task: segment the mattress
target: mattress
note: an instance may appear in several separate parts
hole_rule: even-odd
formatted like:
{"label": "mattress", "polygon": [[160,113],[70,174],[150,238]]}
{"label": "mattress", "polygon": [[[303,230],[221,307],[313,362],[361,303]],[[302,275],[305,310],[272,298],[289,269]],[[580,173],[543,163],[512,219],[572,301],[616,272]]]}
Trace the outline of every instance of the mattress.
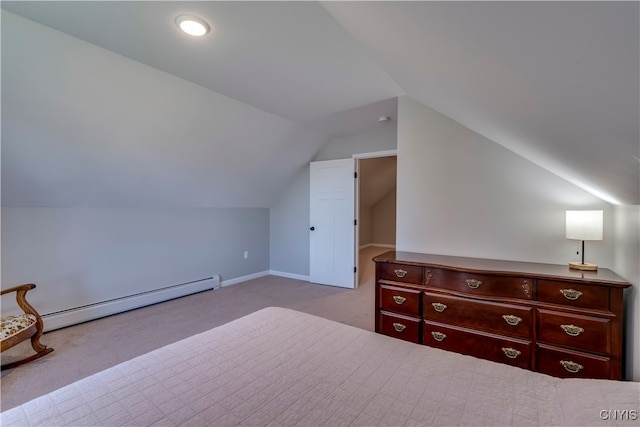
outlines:
{"label": "mattress", "polygon": [[292,310],[273,307],[261,310],[229,323],[158,349],[110,368],[11,409],[0,414],[2,426],[169,426],[242,425],[250,426],[437,425],[488,425],[492,426],[563,425],[637,425],[640,397],[640,383],[601,380],[561,379],[505,365],[402,341]]}

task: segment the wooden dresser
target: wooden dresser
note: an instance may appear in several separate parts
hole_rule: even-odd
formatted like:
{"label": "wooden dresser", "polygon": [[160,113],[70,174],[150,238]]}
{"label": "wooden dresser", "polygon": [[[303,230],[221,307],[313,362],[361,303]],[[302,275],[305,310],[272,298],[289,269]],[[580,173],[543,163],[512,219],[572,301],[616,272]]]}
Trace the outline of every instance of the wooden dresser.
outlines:
{"label": "wooden dresser", "polygon": [[390,251],[374,258],[376,265],[376,332],[413,342],[520,367],[559,377],[622,379],[623,325],[623,293],[630,284],[608,269],[600,269],[596,272],[570,270],[568,266],[445,256]]}

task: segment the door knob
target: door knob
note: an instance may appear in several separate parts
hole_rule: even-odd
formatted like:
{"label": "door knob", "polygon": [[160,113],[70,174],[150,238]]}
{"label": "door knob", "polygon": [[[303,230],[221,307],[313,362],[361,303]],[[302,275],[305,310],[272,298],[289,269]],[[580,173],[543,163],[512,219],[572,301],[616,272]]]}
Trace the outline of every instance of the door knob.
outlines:
{"label": "door knob", "polygon": [[314,231],[315,229],[314,225],[313,227],[312,225],[310,228],[311,231]]}

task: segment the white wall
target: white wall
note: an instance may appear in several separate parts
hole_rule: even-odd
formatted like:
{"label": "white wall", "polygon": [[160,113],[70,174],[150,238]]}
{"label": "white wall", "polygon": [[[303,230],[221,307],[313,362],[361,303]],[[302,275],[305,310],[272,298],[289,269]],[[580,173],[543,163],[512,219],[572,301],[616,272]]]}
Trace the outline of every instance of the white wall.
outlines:
{"label": "white wall", "polygon": [[298,173],[289,186],[270,210],[270,269],[276,272],[305,276],[309,276],[309,255],[310,241],[309,237],[310,217],[310,188],[309,167],[307,166]]}
{"label": "white wall", "polygon": [[[310,222],[309,168],[308,164],[297,176],[276,202],[270,209],[271,261],[271,270],[309,277],[309,250],[310,246],[309,231]],[[396,149],[396,125],[388,122],[369,132],[353,134],[335,138],[328,142],[315,157],[312,161],[331,160],[351,157],[356,154],[392,150]]]}
{"label": "white wall", "polygon": [[639,290],[640,284],[640,205],[633,206],[615,206],[615,215],[616,230],[615,237],[615,263],[614,270],[634,286],[626,291],[626,335],[627,339],[626,360],[626,377],[640,382],[640,294]]}
{"label": "white wall", "polygon": [[580,259],[576,253],[577,243],[565,239],[565,210],[570,209],[603,209],[605,217],[604,241],[586,243],[586,260],[610,268],[614,268],[613,207],[603,201],[439,113],[406,96],[399,99],[398,115],[397,250],[510,260],[563,264]]}
{"label": "white wall", "polygon": [[[2,288],[30,282],[36,283],[38,287],[30,296],[30,302],[34,303],[41,315],[205,278],[219,273],[223,281],[269,270],[269,213],[267,209],[102,209],[80,208],[2,208]],[[249,250],[249,259],[242,258],[244,250]]]}

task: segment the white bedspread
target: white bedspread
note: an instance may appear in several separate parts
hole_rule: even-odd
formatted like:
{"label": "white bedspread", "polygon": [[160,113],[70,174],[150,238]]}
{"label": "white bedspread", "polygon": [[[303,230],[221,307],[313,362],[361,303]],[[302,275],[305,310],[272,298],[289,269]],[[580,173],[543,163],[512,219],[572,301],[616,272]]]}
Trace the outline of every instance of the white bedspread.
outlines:
{"label": "white bedspread", "polygon": [[597,380],[563,380],[508,366],[410,343],[287,309],[269,308],[130,360],[2,413],[1,426],[150,426],[251,425],[255,426],[378,425],[443,425],[525,426],[530,425],[638,425],[637,416],[640,409],[640,383]]}

